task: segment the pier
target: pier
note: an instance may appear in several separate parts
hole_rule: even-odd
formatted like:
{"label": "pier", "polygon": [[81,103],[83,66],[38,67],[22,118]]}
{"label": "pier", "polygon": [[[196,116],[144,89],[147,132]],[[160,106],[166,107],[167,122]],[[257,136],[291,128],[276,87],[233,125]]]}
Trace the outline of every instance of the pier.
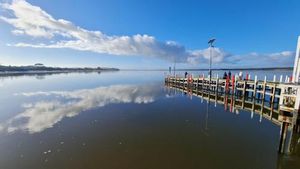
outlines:
{"label": "pier", "polygon": [[[246,79],[240,79],[236,76],[229,77],[225,79],[214,77],[210,78],[203,75],[199,77],[193,77],[190,75],[187,77],[171,76],[165,77],[165,85],[171,88],[185,92],[193,96],[199,97],[210,102],[215,102],[215,104],[223,104],[225,109],[233,112],[237,112],[241,109],[251,112],[251,118],[255,112],[260,115],[260,121],[264,118],[280,126],[281,126],[279,141],[278,152],[283,153],[290,152],[289,143],[294,133],[300,133],[300,119],[299,115],[300,93],[300,85],[296,83],[291,83],[288,78],[284,83],[282,79],[278,82],[275,77],[273,81],[259,80],[257,78],[251,79],[247,76]],[[290,136],[290,140],[286,138]]]}

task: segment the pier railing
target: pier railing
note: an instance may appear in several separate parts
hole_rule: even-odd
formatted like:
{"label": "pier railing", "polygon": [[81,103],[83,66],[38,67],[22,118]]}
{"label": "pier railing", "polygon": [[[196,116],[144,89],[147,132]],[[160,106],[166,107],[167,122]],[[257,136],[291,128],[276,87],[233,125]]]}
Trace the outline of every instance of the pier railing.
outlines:
{"label": "pier railing", "polygon": [[260,115],[260,121],[263,117],[281,126],[280,142],[279,147],[279,152],[284,152],[287,132],[289,130],[299,132],[300,130],[299,116],[300,90],[300,85],[291,83],[284,83],[273,81],[267,81],[266,78],[262,81],[255,78],[254,80],[246,79],[240,79],[234,76],[226,79],[202,77],[196,78],[189,76],[186,78],[176,76],[176,77],[169,76],[165,78],[165,84],[170,87],[188,93],[192,96],[197,96],[210,101],[220,104],[224,104],[225,109],[229,109],[231,111],[238,111],[242,109],[250,111],[252,117],[254,112]]}

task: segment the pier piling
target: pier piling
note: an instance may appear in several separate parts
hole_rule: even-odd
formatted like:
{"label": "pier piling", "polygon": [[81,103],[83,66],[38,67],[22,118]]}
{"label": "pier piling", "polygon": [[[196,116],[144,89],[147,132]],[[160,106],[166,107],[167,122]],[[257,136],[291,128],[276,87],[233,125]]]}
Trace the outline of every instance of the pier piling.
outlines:
{"label": "pier piling", "polygon": [[[279,145],[278,152],[283,153],[285,148],[286,136],[288,131],[300,132],[300,120],[298,110],[299,112],[300,100],[300,84],[290,83],[281,83],[282,77],[280,75],[280,81],[276,83],[276,76],[273,76],[273,81],[267,81],[267,77],[265,76],[263,81],[257,79],[256,75],[254,76],[254,80],[247,79],[243,80],[234,75],[230,78],[223,79],[210,77],[194,77],[191,75],[185,78],[167,76],[165,80],[165,84],[170,87],[188,94],[191,96],[194,95],[202,98],[208,100],[214,99],[216,105],[217,103],[224,104],[225,111],[229,105],[230,107],[230,112],[239,112],[239,109],[243,109],[251,111],[251,118],[255,112],[260,115],[260,121],[265,118],[280,126],[281,130],[279,140]],[[289,80],[286,75],[286,81],[290,81]]]}

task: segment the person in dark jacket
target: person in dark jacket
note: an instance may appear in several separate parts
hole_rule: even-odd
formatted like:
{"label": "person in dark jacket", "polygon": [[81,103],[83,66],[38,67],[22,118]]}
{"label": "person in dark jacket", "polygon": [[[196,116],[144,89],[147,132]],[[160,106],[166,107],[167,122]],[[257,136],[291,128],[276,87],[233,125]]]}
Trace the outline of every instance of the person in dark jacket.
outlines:
{"label": "person in dark jacket", "polygon": [[224,71],[223,79],[226,79],[227,77],[227,73],[225,72]]}

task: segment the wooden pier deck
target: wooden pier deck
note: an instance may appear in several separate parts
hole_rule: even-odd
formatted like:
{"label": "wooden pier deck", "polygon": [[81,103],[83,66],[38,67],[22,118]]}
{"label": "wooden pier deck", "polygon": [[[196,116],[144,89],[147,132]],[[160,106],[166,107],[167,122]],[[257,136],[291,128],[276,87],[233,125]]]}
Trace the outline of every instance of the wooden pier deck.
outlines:
{"label": "wooden pier deck", "polygon": [[203,77],[195,78],[190,76],[186,78],[169,76],[165,78],[165,83],[168,87],[188,93],[192,96],[196,96],[209,101],[212,101],[219,104],[224,104],[225,109],[228,109],[233,112],[237,112],[241,109],[247,110],[251,112],[251,117],[255,113],[260,114],[260,121],[263,117],[269,120],[276,124],[281,126],[279,149],[279,152],[282,153],[286,151],[286,136],[288,131],[300,132],[299,104],[300,102],[300,85],[291,83],[282,83],[273,81],[259,80],[256,78],[253,80],[241,80],[235,77],[224,79]]}

